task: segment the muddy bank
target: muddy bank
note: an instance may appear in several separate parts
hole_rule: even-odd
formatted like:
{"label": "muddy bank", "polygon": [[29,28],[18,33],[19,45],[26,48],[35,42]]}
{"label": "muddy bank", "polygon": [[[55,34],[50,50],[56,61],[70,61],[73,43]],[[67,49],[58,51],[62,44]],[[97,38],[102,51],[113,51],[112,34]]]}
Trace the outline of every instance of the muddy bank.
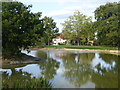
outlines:
{"label": "muddy bank", "polygon": [[46,60],[43,60],[39,58],[28,55],[24,55],[18,59],[15,60],[11,59],[2,59],[2,61],[0,63],[0,67],[9,67],[13,66],[17,67],[19,65],[24,65],[33,63],[37,63],[45,61]]}
{"label": "muddy bank", "polygon": [[94,49],[74,49],[60,48],[55,49],[57,48],[32,48],[29,50],[57,50],[70,51],[93,51],[105,53],[117,55],[120,55],[120,51],[118,50],[102,50],[96,49],[98,50]]}

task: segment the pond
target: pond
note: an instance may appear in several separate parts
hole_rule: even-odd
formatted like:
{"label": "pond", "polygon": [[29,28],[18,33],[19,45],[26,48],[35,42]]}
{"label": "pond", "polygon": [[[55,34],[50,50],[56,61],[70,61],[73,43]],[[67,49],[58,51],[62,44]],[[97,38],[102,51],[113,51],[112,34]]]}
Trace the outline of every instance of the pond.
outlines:
{"label": "pond", "polygon": [[21,78],[23,79],[35,77],[38,78],[38,77],[42,77],[51,82],[54,88],[118,88],[118,57],[117,55],[107,54],[97,52],[87,51],[55,51],[49,50],[51,51],[45,50],[34,50],[29,53],[26,52],[28,51],[22,51],[22,52],[32,56],[40,58],[44,60],[44,62],[42,62],[35,64],[29,64],[21,66],[14,67],[8,68],[0,69],[2,72],[3,80],[5,80],[7,78],[11,79],[6,81],[9,83],[11,83],[16,80]]}

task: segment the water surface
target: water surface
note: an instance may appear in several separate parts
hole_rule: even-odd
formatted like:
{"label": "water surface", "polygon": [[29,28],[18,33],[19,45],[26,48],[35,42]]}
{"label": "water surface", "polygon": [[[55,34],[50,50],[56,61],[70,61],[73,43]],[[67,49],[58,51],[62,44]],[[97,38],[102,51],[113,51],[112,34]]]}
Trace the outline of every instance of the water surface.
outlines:
{"label": "water surface", "polygon": [[[35,57],[41,57],[39,58],[46,60],[43,62],[41,62],[37,64],[28,64],[24,66],[15,68],[14,67],[5,69],[1,69],[3,77],[3,80],[6,80],[6,83],[11,83],[16,80],[23,79],[28,79],[28,80],[34,77],[38,78],[42,76],[43,77],[47,79],[48,81],[52,82],[54,88],[118,88],[118,56],[110,54],[106,54],[97,52],[81,51],[48,51],[46,50],[42,51],[38,50],[34,50],[27,54],[30,55],[31,55]],[[23,53],[27,53],[26,51],[22,51]]]}

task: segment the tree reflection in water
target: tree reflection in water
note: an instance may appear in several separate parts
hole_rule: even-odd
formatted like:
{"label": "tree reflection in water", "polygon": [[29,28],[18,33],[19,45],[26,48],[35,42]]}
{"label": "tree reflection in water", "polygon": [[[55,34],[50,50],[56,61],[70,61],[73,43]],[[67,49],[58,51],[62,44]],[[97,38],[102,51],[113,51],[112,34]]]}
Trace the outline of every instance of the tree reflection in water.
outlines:
{"label": "tree reflection in water", "polygon": [[100,53],[99,55],[99,59],[103,60],[95,67],[97,70],[97,72],[94,72],[92,75],[92,80],[95,84],[96,82],[96,88],[100,88],[98,87],[105,88],[114,88],[118,87],[118,56],[114,55]]}
{"label": "tree reflection in water", "polygon": [[[36,57],[39,57],[45,61],[46,62],[41,62],[38,64],[41,71],[41,74],[43,78],[45,78],[50,81],[53,81],[57,84],[53,84],[59,87],[59,86],[61,87],[64,83],[64,86],[69,87],[69,85],[72,85],[72,87],[87,87],[85,86],[89,83],[92,83],[93,87],[98,88],[117,88],[118,86],[118,56],[109,54],[97,53],[81,53],[61,51],[39,51],[36,53]],[[20,85],[15,83],[22,83],[23,87],[25,85],[24,83],[28,81],[31,81],[31,85],[28,86],[32,86],[32,82],[36,81],[36,79],[33,80],[31,77],[31,74],[25,72],[19,71],[14,70],[16,69],[11,69],[13,73],[9,76],[8,73],[3,72],[3,78],[4,78],[3,82],[8,84],[3,84],[5,88],[6,87],[13,87],[14,84],[18,85]],[[62,83],[61,80],[59,82],[59,78],[62,79]],[[40,86],[37,83],[38,87]],[[65,84],[64,82],[65,80]],[[33,85],[35,85],[34,83]],[[58,85],[59,84],[61,85]],[[89,86],[88,87],[89,89]]]}
{"label": "tree reflection in water", "polygon": [[[79,87],[84,84],[88,82],[89,81],[93,82],[94,84],[95,82],[95,87],[97,88],[104,87],[102,88],[109,87],[107,88],[112,87],[118,87],[118,81],[117,83],[118,79],[117,81],[118,73],[117,69],[118,67],[118,57],[115,55],[111,55],[103,54],[97,55],[100,57],[98,57],[93,53],[82,53],[78,54],[72,53],[74,54],[70,53],[65,54],[62,58],[62,60],[64,64],[65,69],[64,76],[66,79],[77,87]],[[94,60],[98,62],[94,68],[93,68],[91,64]],[[108,68],[110,67],[111,69]],[[94,62],[93,64],[95,64]],[[95,70],[96,68],[96,72]],[[77,59],[76,58],[77,56]],[[76,62],[77,61],[77,64]],[[105,67],[102,67],[103,66]]]}
{"label": "tree reflection in water", "polygon": [[[112,66],[110,68],[112,72],[118,73],[118,66],[119,68],[118,63],[118,56],[112,54],[110,55],[111,54],[106,54],[100,53],[99,56],[100,54],[100,58],[102,58],[102,60],[103,60],[110,65]],[[114,67],[114,68],[113,69],[113,67]]]}
{"label": "tree reflection in water", "polygon": [[56,74],[56,72],[59,67],[59,65],[60,63],[55,60],[51,58],[49,58],[48,53],[41,51],[37,53],[37,57],[38,56],[42,58],[46,59],[45,62],[43,62],[39,63],[40,68],[42,71],[41,70],[42,77],[46,78],[48,80],[53,79]]}
{"label": "tree reflection in water", "polygon": [[56,61],[56,60],[49,58],[48,57],[47,61],[39,64],[40,66],[41,71],[42,69],[41,75],[42,73],[42,76],[48,80],[53,79],[56,74],[56,71],[59,67],[59,62]]}
{"label": "tree reflection in water", "polygon": [[19,71],[14,70],[16,69],[10,69],[12,70],[12,74],[10,76],[9,73],[5,72],[2,72],[2,88],[51,88],[52,86],[52,84],[45,79],[41,77],[37,78],[33,77],[31,77],[31,74],[27,72],[23,72],[21,68]]}
{"label": "tree reflection in water", "polygon": [[48,56],[46,52],[42,51],[37,51],[36,54],[36,56],[44,60],[46,60]]}
{"label": "tree reflection in water", "polygon": [[78,54],[68,53],[62,57],[65,69],[64,76],[64,77],[72,83],[77,87],[79,87],[83,84],[85,84],[88,80],[89,82],[91,74],[90,67],[90,63],[92,59],[93,59],[95,54],[93,53],[80,53]]}

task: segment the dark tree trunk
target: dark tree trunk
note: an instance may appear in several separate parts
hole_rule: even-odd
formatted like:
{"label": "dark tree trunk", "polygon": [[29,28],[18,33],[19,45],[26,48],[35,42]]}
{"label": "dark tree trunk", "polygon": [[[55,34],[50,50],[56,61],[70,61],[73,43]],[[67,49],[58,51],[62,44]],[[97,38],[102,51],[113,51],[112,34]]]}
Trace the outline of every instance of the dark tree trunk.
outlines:
{"label": "dark tree trunk", "polygon": [[80,45],[79,40],[77,40],[78,44],[78,47]]}
{"label": "dark tree trunk", "polygon": [[87,45],[88,39],[87,37],[86,40],[85,44]]}
{"label": "dark tree trunk", "polygon": [[48,46],[50,46],[50,43],[48,38]]}

